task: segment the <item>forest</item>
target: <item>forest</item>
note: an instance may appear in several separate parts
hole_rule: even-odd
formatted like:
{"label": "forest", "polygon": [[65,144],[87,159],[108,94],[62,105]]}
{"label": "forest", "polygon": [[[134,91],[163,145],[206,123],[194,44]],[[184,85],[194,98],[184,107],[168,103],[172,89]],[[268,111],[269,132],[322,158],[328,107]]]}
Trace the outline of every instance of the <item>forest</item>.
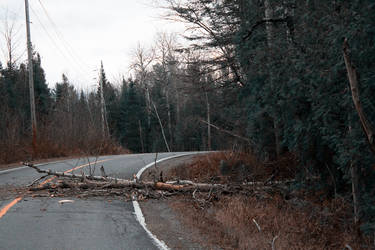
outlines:
{"label": "forest", "polygon": [[[159,33],[150,49],[140,45],[134,50],[130,76],[112,84],[107,78],[103,62],[99,73],[100,83],[93,91],[78,90],[65,75],[52,89],[48,88],[40,55],[34,50],[34,80],[38,133],[36,139],[31,137],[27,63],[13,61],[12,46],[8,46],[8,61],[0,62],[0,163],[8,163],[22,160],[77,155],[115,154],[125,152],[153,152],[231,150],[251,153],[264,162],[290,161],[298,181],[294,188],[325,190],[321,198],[342,196],[353,205],[353,220],[363,233],[375,235],[375,152],[374,147],[375,103],[375,3],[371,0],[305,0],[192,0],[188,1],[166,0],[161,2],[166,14],[164,18],[176,22],[183,22],[188,28],[184,34]],[[359,87],[353,89],[353,78]],[[183,43],[178,42],[177,36],[183,38]]]}

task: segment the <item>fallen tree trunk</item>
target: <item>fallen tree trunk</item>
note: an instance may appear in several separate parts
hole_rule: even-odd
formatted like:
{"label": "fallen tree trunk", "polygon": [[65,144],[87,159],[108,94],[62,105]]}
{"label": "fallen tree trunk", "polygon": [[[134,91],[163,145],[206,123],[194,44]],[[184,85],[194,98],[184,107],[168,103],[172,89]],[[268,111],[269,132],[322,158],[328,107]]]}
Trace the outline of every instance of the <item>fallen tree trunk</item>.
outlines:
{"label": "fallen tree trunk", "polygon": [[[290,180],[282,182],[283,181],[271,182],[267,183],[261,182],[252,182],[234,185],[201,183],[196,183],[186,180],[167,182],[168,183],[160,182],[143,182],[136,179],[132,180],[118,179],[119,178],[97,176],[83,175],[85,174],[79,175],[61,172],[55,172],[51,170],[43,170],[30,163],[24,163],[22,164],[34,169],[39,173],[50,175],[63,178],[73,179],[81,181],[80,183],[69,183],[61,180],[55,184],[48,183],[34,187],[30,187],[29,191],[38,191],[51,189],[66,188],[92,189],[99,188],[103,189],[118,188],[125,188],[148,189],[160,190],[174,192],[192,192],[196,191],[205,192],[219,191],[234,192],[242,190],[254,190],[269,189],[273,186],[279,185],[283,186],[291,181]],[[33,184],[35,184],[34,180]]]}
{"label": "fallen tree trunk", "polygon": [[48,174],[46,175],[51,175],[59,177],[65,177],[82,180],[82,181],[85,179],[99,181],[112,181],[116,182],[119,181],[123,181],[128,182],[128,180],[121,179],[110,177],[99,176],[83,175],[78,175],[62,172],[55,172],[51,170],[45,170],[41,169],[30,163],[23,163],[24,166],[26,166],[30,167],[34,169],[39,173]]}

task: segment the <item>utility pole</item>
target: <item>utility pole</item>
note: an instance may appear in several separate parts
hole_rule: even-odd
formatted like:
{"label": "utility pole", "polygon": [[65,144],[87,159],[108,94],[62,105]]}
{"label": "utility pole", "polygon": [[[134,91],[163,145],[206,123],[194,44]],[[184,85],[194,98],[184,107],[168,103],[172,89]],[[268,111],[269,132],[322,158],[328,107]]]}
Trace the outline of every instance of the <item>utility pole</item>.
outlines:
{"label": "utility pole", "polygon": [[31,114],[31,127],[32,129],[33,147],[34,154],[36,150],[37,128],[37,125],[35,107],[34,87],[33,72],[33,63],[32,59],[33,59],[31,38],[30,31],[30,23],[29,8],[29,4],[28,0],[25,0],[25,4],[26,24],[27,39],[28,59],[29,83],[30,100]]}

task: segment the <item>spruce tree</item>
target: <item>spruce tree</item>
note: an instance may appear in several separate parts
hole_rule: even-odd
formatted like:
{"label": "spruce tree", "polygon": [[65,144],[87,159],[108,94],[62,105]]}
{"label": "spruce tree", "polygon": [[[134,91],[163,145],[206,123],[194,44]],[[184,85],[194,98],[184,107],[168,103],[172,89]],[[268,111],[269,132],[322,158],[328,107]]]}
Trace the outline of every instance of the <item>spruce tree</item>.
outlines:
{"label": "spruce tree", "polygon": [[145,140],[144,136],[145,126],[145,114],[144,105],[142,99],[142,95],[138,91],[134,82],[130,80],[129,87],[124,81],[122,88],[120,100],[119,113],[118,131],[121,144],[130,150],[134,152],[141,152],[145,150],[143,145]]}

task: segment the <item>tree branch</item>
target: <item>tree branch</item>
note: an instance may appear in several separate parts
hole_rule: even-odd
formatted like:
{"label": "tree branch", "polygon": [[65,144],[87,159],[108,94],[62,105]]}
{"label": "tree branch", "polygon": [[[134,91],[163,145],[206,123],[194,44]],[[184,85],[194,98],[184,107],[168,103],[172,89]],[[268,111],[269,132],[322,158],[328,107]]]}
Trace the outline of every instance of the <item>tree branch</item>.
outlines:
{"label": "tree branch", "polygon": [[252,145],[252,144],[251,140],[242,136],[236,134],[232,132],[221,128],[206,121],[202,120],[201,121],[201,122],[206,124],[220,131],[230,135],[239,139],[243,140],[247,142],[251,145]]}
{"label": "tree branch", "polygon": [[263,24],[268,23],[277,23],[286,22],[289,20],[286,18],[274,18],[276,19],[270,18],[272,19],[264,19],[260,20],[253,25],[248,31],[248,33],[241,39],[246,40],[250,37],[257,27]]}

